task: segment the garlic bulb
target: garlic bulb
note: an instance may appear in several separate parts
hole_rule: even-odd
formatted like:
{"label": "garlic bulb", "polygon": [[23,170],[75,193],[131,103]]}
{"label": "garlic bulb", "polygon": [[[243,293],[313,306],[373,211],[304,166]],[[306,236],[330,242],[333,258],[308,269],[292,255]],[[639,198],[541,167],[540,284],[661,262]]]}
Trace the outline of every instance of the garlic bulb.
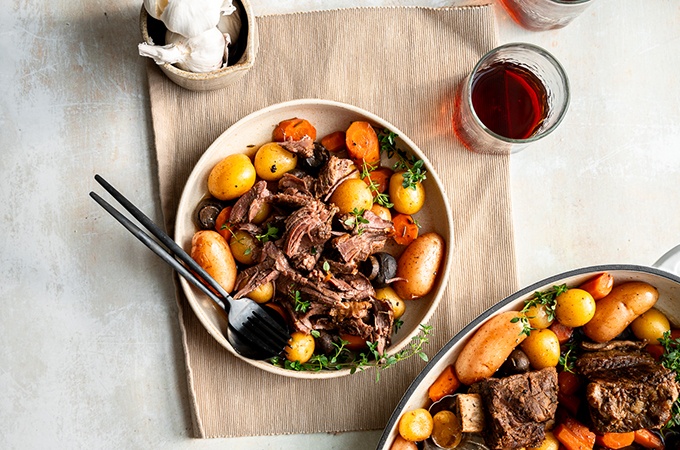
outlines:
{"label": "garlic bulb", "polygon": [[169,31],[166,35],[167,46],[158,46],[142,43],[138,45],[140,55],[153,58],[157,64],[174,64],[180,69],[192,72],[208,72],[220,69],[226,60],[228,39],[221,31],[214,27],[197,36],[190,38]]}
{"label": "garlic bulb", "polygon": [[163,11],[167,5],[169,0],[144,0],[143,3],[146,10],[149,15],[155,19],[160,20],[161,15]]}
{"label": "garlic bulb", "polygon": [[232,0],[144,0],[144,6],[149,15],[163,22],[168,30],[182,35],[186,37],[194,37],[216,26],[219,21],[223,11],[233,9]]}
{"label": "garlic bulb", "polygon": [[223,7],[223,13],[217,25],[221,32],[230,36],[232,45],[235,45],[238,39],[241,27],[241,18],[238,9],[232,6],[233,9],[226,9],[225,6],[227,3],[231,6],[231,0],[225,0]]}

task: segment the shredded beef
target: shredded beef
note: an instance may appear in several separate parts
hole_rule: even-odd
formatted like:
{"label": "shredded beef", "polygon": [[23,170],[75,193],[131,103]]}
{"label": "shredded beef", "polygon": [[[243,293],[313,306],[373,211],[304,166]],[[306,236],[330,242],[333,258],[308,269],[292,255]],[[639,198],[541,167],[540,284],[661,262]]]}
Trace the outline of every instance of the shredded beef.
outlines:
{"label": "shredded beef", "polygon": [[[230,219],[233,230],[245,230],[255,236],[263,235],[270,225],[279,229],[277,237],[263,244],[256,255],[257,264],[240,271],[236,281],[237,290],[233,297],[240,298],[268,282],[274,283],[276,299],[287,311],[296,330],[308,333],[315,330],[324,332],[326,350],[341,333],[354,335],[376,344],[376,349],[382,353],[389,345],[394,323],[394,314],[390,303],[375,298],[375,291],[370,281],[357,270],[357,264],[373,253],[382,250],[387,240],[393,233],[393,224],[368,211],[363,212],[362,223],[352,226],[345,224],[349,216],[337,218],[338,208],[326,201],[337,186],[357,170],[350,160],[331,156],[319,170],[318,179],[302,173],[284,175],[276,184],[259,182],[235,203]],[[251,221],[263,202],[268,202],[274,211],[266,223],[257,225]],[[301,155],[306,151],[308,141],[303,140],[279,143],[284,147]]]}
{"label": "shredded beef", "polygon": [[353,265],[368,258],[372,254],[381,251],[384,247],[388,238],[393,235],[394,231],[392,222],[384,220],[379,217],[371,211],[365,211],[362,218],[369,222],[356,225],[347,226],[348,220],[351,222],[353,217],[350,215],[341,216],[340,221],[347,227],[352,229],[351,233],[346,233],[332,239],[331,246],[338,251],[342,262]]}
{"label": "shredded beef", "polygon": [[237,224],[247,222],[251,222],[258,212],[260,211],[262,204],[268,201],[271,194],[268,189],[265,181],[259,181],[247,192],[239,198],[233,207],[229,217],[229,222],[232,224]]}
{"label": "shredded beef", "polygon": [[332,155],[329,160],[319,173],[314,192],[317,197],[327,201],[340,183],[341,183],[351,176],[357,170],[351,160],[336,157]]}
{"label": "shredded beef", "polygon": [[314,141],[308,136],[306,135],[299,140],[295,140],[288,138],[282,142],[277,142],[280,146],[289,151],[297,154],[304,158],[308,158],[314,155]]}

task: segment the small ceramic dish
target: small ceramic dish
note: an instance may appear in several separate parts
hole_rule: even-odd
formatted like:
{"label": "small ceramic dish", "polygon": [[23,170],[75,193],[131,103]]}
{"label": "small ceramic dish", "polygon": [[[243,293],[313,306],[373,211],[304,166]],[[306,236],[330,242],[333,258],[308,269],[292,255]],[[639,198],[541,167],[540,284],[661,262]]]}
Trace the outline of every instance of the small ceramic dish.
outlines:
{"label": "small ceramic dish", "polygon": [[[410,139],[394,126],[374,114],[353,106],[332,101],[305,99],[276,104],[255,112],[237,122],[216,139],[199,160],[191,173],[185,186],[179,203],[175,227],[175,241],[186,250],[190,250],[192,237],[198,229],[193,215],[199,202],[208,195],[207,182],[209,173],[214,166],[228,155],[236,153],[244,153],[252,157],[259,146],[272,140],[272,133],[277,124],[283,120],[295,117],[308,119],[316,128],[318,137],[332,132],[346,129],[351,122],[362,120],[398,133],[397,145],[422,160],[427,170],[427,177],[423,184],[426,192],[425,206],[416,214],[423,231],[434,231],[441,235],[446,243],[444,258],[435,286],[429,294],[419,299],[408,302],[406,312],[402,318],[403,324],[392,338],[392,343],[386,350],[388,354],[393,354],[405,347],[420,330],[420,324],[426,324],[442,298],[452,265],[453,241],[452,215],[448,200],[436,172],[426,157]],[[227,323],[223,312],[217,310],[213,303],[205,295],[185,281],[181,280],[183,290],[196,315],[211,336],[226,349],[247,362],[264,370],[286,376],[298,378],[332,378],[350,374],[350,369],[326,370],[315,372],[289,370],[277,367],[265,361],[257,361],[243,358],[235,353],[225,337]]]}
{"label": "small ceramic dish", "polygon": [[[194,91],[206,91],[224,88],[243,77],[254,64],[259,46],[257,23],[250,4],[248,0],[236,0],[232,3],[237,7],[241,18],[241,28],[237,44],[230,52],[228,66],[215,71],[204,73],[195,73],[182,70],[170,64],[163,64],[159,66],[162,72],[170,79],[181,87]],[[146,44],[164,45],[166,29],[162,22],[150,16],[142,5],[140,16],[140,28],[143,40]]]}

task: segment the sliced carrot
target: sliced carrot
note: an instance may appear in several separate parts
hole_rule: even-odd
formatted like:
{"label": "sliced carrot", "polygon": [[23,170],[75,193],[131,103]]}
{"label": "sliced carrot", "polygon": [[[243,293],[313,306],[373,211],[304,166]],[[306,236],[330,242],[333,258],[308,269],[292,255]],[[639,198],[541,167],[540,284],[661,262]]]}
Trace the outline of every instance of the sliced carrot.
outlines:
{"label": "sliced carrot", "polygon": [[555,437],[566,450],[588,450],[593,448],[593,446],[588,447],[586,443],[580,440],[578,436],[573,433],[567,426],[563,424],[558,424],[553,430],[553,434]]}
{"label": "sliced carrot", "polygon": [[395,233],[393,237],[396,243],[400,245],[407,245],[414,241],[418,236],[419,229],[418,226],[410,215],[398,213],[392,219],[394,225]]}
{"label": "sliced carrot", "polygon": [[571,372],[563,371],[558,374],[558,382],[559,392],[563,393],[567,395],[572,395],[576,393],[582,385],[582,381],[579,376]]}
{"label": "sliced carrot", "polygon": [[345,333],[340,333],[339,336],[341,339],[348,342],[345,347],[349,350],[354,351],[359,351],[367,348],[367,344],[365,339],[364,339],[359,336],[354,335]]}
{"label": "sliced carrot", "polygon": [[579,288],[590,293],[594,300],[598,300],[608,295],[612,291],[614,279],[611,274],[604,272],[594,277],[580,285]]}
{"label": "sliced carrot", "polygon": [[568,427],[571,432],[575,435],[587,446],[586,448],[592,449],[594,445],[595,441],[595,433],[589,430],[588,427],[576,420],[570,417],[568,417],[563,420],[564,425]]}
{"label": "sliced carrot", "polygon": [[429,388],[428,391],[429,398],[434,402],[439,400],[445,396],[453,394],[461,385],[461,384],[454,372],[453,365],[448,365],[441,373]]}
{"label": "sliced carrot", "polygon": [[392,176],[393,172],[392,170],[386,167],[381,167],[377,169],[369,172],[367,176],[363,178],[365,183],[370,186],[372,183],[376,188],[371,190],[375,198],[379,193],[383,193],[387,191],[389,184],[390,177]]}
{"label": "sliced carrot", "polygon": [[606,433],[603,435],[596,435],[596,443],[601,446],[616,450],[632,445],[634,441],[634,432],[630,432],[626,433]]}
{"label": "sliced carrot", "polygon": [[573,328],[567,326],[562,324],[556,320],[549,326],[550,330],[554,332],[557,337],[560,344],[566,343],[571,337],[573,333]]}
{"label": "sliced carrot", "polygon": [[280,122],[274,130],[273,135],[273,141],[280,142],[290,139],[297,141],[301,139],[305,136],[309,136],[312,140],[316,140],[316,130],[312,124],[308,121],[306,119],[292,118]]}
{"label": "sliced carrot", "polygon": [[363,162],[373,166],[379,163],[380,159],[380,152],[379,141],[376,133],[372,126],[367,122],[361,121],[357,121],[352,123],[346,131],[346,144],[349,155],[356,165],[361,166]]}
{"label": "sliced carrot", "polygon": [[344,131],[337,131],[323,137],[320,142],[329,152],[338,152],[344,150],[346,147],[346,136]]}
{"label": "sliced carrot", "polygon": [[221,210],[216,218],[215,223],[215,229],[228,243],[232,235],[232,233],[228,223],[229,217],[233,206],[227,206]]}
{"label": "sliced carrot", "polygon": [[655,449],[659,449],[663,448],[661,439],[655,434],[649,430],[645,429],[641,429],[634,432],[634,442],[646,448]]}

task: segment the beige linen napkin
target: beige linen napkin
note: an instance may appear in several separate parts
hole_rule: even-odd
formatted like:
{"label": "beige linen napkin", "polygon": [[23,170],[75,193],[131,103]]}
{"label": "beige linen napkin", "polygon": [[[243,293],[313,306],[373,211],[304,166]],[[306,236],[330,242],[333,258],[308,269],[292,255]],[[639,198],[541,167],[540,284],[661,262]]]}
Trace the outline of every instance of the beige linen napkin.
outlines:
{"label": "beige linen napkin", "polygon": [[[516,289],[516,274],[508,188],[508,156],[478,155],[464,150],[452,133],[451,122],[454,86],[469,72],[478,58],[497,44],[493,10],[490,6],[459,8],[361,8],[259,17],[260,50],[254,67],[241,81],[220,91],[191,92],[174,85],[152,64],[149,70],[149,86],[159,172],[160,193],[166,226],[171,233],[180,192],[194,164],[215,138],[238,119],[269,104],[299,98],[320,98],[350,103],[382,116],[409,136],[430,159],[445,184],[454,214],[455,231],[454,272],[449,286],[432,321],[434,335],[425,350],[431,356],[476,315]],[[341,378],[325,380],[299,380],[266,373],[235,358],[212,339],[198,321],[181,293],[177,294],[196,437],[218,437],[382,429],[405,389],[426,363],[415,357],[383,372],[377,384],[373,370]]]}

